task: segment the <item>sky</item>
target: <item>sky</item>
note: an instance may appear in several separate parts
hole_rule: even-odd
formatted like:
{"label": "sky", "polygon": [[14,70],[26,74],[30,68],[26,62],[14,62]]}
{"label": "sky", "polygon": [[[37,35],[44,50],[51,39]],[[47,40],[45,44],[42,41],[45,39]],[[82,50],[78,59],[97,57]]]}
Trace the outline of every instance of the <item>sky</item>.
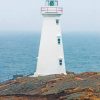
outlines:
{"label": "sky", "polygon": [[[40,8],[45,2],[45,0],[0,0],[0,31],[29,31],[40,32],[41,30],[43,18],[40,12]],[[64,13],[62,17],[61,18],[61,26],[63,31],[66,32],[96,32],[100,33],[100,0],[59,0],[64,9]]]}

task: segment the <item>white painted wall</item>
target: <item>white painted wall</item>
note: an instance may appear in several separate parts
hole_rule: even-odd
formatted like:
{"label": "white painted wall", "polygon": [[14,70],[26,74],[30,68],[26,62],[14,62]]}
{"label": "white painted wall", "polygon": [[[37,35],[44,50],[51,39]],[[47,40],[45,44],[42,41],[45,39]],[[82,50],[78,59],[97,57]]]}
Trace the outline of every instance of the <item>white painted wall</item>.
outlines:
{"label": "white painted wall", "polygon": [[[64,54],[63,50],[62,35],[61,29],[60,26],[60,22],[57,26],[56,21],[56,19],[59,19],[60,15],[58,14],[44,14],[43,17],[44,17],[43,22],[43,24],[41,36],[40,45],[38,58],[36,71],[35,74],[35,75],[39,76],[37,75],[43,75],[41,76],[46,75],[55,74],[59,74],[63,73],[66,74],[65,65]],[[61,58],[63,59],[63,63],[61,67],[59,64],[59,59]],[[58,41],[58,36],[60,36],[61,38],[61,43],[59,46],[57,39]]]}

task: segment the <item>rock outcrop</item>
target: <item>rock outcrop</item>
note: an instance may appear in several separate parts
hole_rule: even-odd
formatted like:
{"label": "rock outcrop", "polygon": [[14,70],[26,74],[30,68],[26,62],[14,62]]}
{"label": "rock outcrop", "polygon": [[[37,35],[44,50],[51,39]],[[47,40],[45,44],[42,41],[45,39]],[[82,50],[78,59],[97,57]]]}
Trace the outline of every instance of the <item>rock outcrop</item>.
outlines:
{"label": "rock outcrop", "polygon": [[15,80],[11,80],[4,82],[0,84],[0,100],[100,100],[100,73],[94,72],[85,72],[87,73],[78,74],[70,73],[67,75],[51,75],[47,76],[31,77],[26,77],[18,78]]}

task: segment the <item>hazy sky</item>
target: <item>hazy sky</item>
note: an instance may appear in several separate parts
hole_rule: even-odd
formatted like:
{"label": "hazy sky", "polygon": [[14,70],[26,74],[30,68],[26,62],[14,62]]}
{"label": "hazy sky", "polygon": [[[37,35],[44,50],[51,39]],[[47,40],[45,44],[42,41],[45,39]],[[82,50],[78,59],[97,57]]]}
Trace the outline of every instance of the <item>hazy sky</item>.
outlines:
{"label": "hazy sky", "polygon": [[[40,9],[41,5],[46,1],[44,0],[0,0],[0,31],[38,31],[38,33],[41,29],[42,23],[42,17],[40,13]],[[64,8],[64,13],[62,17],[61,16],[62,23],[62,27],[63,31],[68,32],[88,32],[100,32],[100,0],[59,0],[62,4]]]}

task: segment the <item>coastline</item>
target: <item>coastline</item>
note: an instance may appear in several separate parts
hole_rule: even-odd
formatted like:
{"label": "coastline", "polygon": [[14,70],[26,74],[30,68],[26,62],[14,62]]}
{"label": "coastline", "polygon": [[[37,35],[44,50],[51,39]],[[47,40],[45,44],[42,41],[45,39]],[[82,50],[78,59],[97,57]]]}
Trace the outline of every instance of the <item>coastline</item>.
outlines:
{"label": "coastline", "polygon": [[100,100],[100,72],[87,72],[78,74],[70,73],[69,71],[68,75],[62,75],[64,74],[58,75],[50,75],[46,76],[32,77],[25,77],[14,79],[16,80],[11,80],[4,82],[0,84],[0,100],[10,100],[8,99],[15,100]]}

